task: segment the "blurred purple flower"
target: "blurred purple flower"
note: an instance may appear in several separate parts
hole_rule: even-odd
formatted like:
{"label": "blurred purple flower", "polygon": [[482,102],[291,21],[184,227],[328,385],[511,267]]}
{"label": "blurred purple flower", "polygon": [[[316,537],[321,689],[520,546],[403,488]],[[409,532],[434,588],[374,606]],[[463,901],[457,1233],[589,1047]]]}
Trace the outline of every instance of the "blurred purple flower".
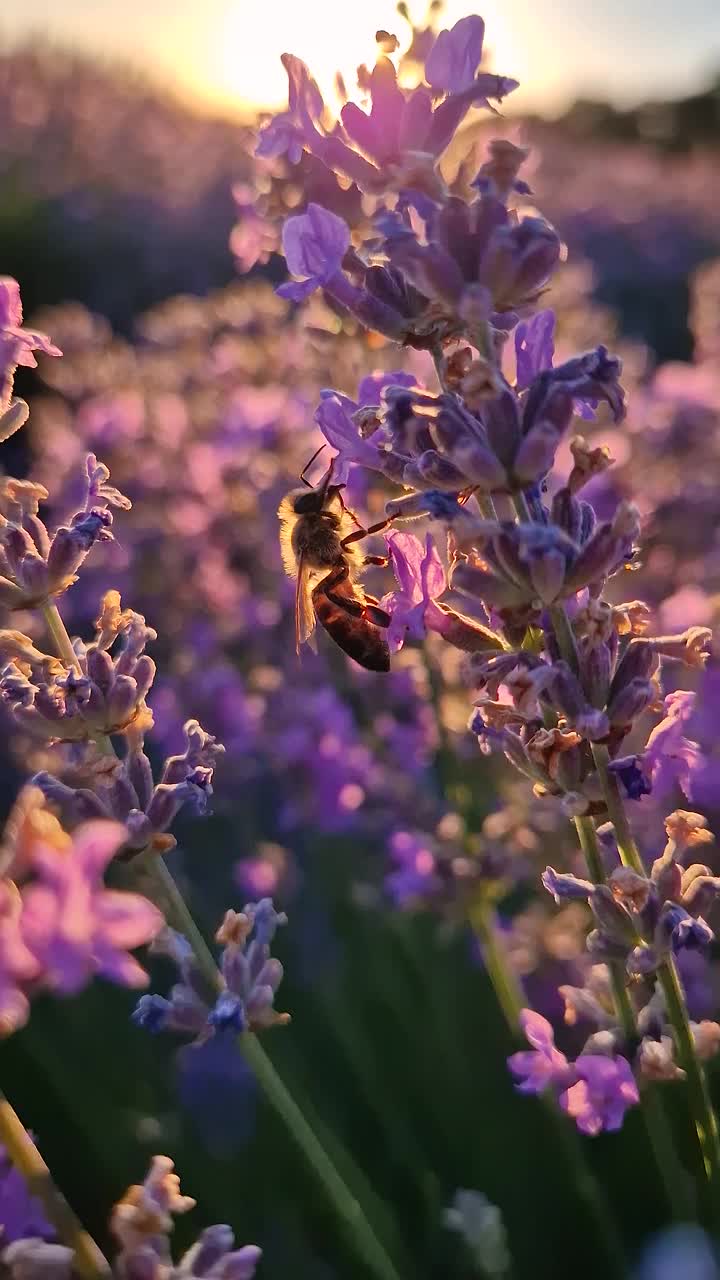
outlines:
{"label": "blurred purple flower", "polygon": [[518,1082],[517,1087],[521,1093],[540,1094],[548,1087],[565,1088],[572,1079],[572,1072],[566,1056],[555,1047],[553,1030],[549,1022],[539,1014],[529,1009],[524,1009],[520,1015],[521,1028],[532,1048],[528,1051],[519,1051],[509,1057],[508,1066]]}
{"label": "blurred purple flower", "polygon": [[30,1195],[25,1179],[14,1167],[4,1149],[0,1146],[0,1249],[15,1241],[28,1238],[50,1240],[55,1238],[54,1228],[46,1220],[39,1201]]}
{"label": "blurred purple flower", "polygon": [[520,1092],[538,1094],[551,1086],[558,1094],[559,1104],[576,1122],[581,1132],[593,1136],[604,1130],[613,1131],[621,1127],[625,1111],[639,1101],[639,1092],[629,1062],[619,1055],[582,1054],[573,1064],[555,1047],[552,1027],[544,1017],[527,1008],[520,1015],[521,1027],[534,1049],[513,1054],[508,1060],[508,1066],[519,1082],[517,1087]]}
{"label": "blurred purple flower", "polygon": [[620,1055],[608,1056],[597,1054],[583,1054],[576,1061],[573,1068],[580,1078],[560,1095],[560,1106],[575,1120],[579,1131],[592,1137],[603,1131],[616,1131],[621,1128],[626,1110],[639,1102],[639,1090],[628,1061]]}
{"label": "blurred purple flower", "polygon": [[38,976],[40,966],[23,939],[21,928],[22,898],[15,884],[9,880],[0,880],[0,1035],[7,1035],[25,1024],[29,1015],[29,1001],[23,989],[26,984]]}
{"label": "blurred purple flower", "polygon": [[684,731],[693,716],[695,704],[695,694],[689,691],[679,690],[667,695],[664,700],[665,718],[651,731],[642,758],[643,765],[650,778],[654,795],[660,799],[677,784],[689,800],[693,800],[693,786],[695,773],[702,767],[703,760],[698,743],[686,737]]}
{"label": "blurred purple flower", "polygon": [[425,837],[406,831],[396,831],[391,837],[389,843],[390,858],[398,868],[385,877],[385,888],[396,906],[407,907],[433,896],[441,887],[441,881],[437,871],[437,861]]}
{"label": "blurred purple flower", "polygon": [[12,395],[14,374],[17,366],[36,367],[37,361],[33,353],[37,351],[50,356],[61,356],[61,352],[45,334],[22,327],[23,313],[19,285],[12,277],[0,277],[0,415],[9,409]]}
{"label": "blurred purple flower", "polygon": [[284,223],[282,235],[282,247],[290,273],[305,279],[281,285],[276,291],[280,296],[299,302],[327,283],[338,273],[344,256],[350,244],[349,228],[343,219],[318,204],[310,203],[305,213],[288,218]]}
{"label": "blurred purple flower", "polygon": [[163,916],[153,904],[138,894],[108,890],[103,883],[103,872],[124,843],[127,834],[123,825],[103,820],[85,823],[75,831],[69,849],[36,842],[32,852],[33,881],[23,892],[22,934],[42,973],[43,980],[52,989],[63,994],[77,994],[95,974],[130,987],[145,986],[148,976],[129,951],[150,941],[164,925]]}

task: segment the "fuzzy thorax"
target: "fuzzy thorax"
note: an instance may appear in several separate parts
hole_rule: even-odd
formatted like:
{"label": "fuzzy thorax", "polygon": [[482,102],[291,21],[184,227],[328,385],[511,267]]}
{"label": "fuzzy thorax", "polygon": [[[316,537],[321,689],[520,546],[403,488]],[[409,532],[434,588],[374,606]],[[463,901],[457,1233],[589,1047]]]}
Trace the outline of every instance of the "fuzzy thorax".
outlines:
{"label": "fuzzy thorax", "polygon": [[321,511],[298,514],[295,509],[296,498],[305,492],[301,490],[292,492],[283,499],[278,510],[280,525],[280,544],[284,570],[291,577],[297,577],[301,564],[314,575],[327,573],[334,566],[343,561],[348,565],[351,577],[355,577],[363,564],[363,555],[358,542],[343,548],[343,541],[354,528],[352,519],[342,506],[338,496],[333,496]]}

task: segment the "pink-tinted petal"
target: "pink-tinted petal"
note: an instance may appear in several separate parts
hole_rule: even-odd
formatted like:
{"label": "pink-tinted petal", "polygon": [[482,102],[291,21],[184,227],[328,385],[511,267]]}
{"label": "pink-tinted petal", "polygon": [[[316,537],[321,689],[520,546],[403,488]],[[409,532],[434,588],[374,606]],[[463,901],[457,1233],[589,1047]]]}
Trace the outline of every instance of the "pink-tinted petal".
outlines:
{"label": "pink-tinted petal", "polygon": [[23,909],[20,924],[24,941],[31,952],[36,955],[41,955],[53,934],[58,921],[58,899],[50,888],[40,885],[33,885],[25,889],[23,896]]}
{"label": "pink-tinted petal", "polygon": [[444,593],[447,585],[445,570],[431,534],[427,534],[426,538],[425,551],[421,564],[421,585],[423,598],[426,602],[434,600]]}
{"label": "pink-tinted petal", "polygon": [[420,86],[410,94],[405,104],[401,120],[399,143],[401,151],[423,151],[425,142],[432,124],[432,97],[426,88]]}
{"label": "pink-tinted petal", "polygon": [[603,1129],[602,1118],[592,1104],[589,1090],[585,1081],[580,1080],[561,1094],[559,1100],[560,1106],[571,1117],[575,1119],[578,1129],[589,1136],[595,1136]]}
{"label": "pink-tinted petal", "polygon": [[390,554],[393,569],[402,593],[407,597],[410,603],[418,603],[422,600],[421,579],[421,569],[424,553],[423,545],[415,535],[408,533],[395,531],[385,537]]}
{"label": "pink-tinted petal", "polygon": [[122,824],[104,819],[84,823],[74,832],[72,858],[81,864],[85,875],[100,876],[127,838],[127,830]]}
{"label": "pink-tinted petal", "polygon": [[30,1008],[28,999],[20,989],[11,983],[0,981],[0,1036],[8,1035],[19,1029],[27,1023],[29,1016]]}
{"label": "pink-tinted petal", "polygon": [[23,316],[19,285],[17,281],[11,277],[3,276],[0,280],[0,330],[21,325]]}
{"label": "pink-tinted petal", "polygon": [[106,978],[120,985],[132,988],[141,988],[148,985],[148,976],[143,968],[132,955],[107,945],[100,945],[94,954],[94,970],[98,975]]}
{"label": "pink-tinted petal", "polygon": [[549,1021],[531,1009],[523,1009],[520,1014],[520,1025],[529,1043],[536,1049],[548,1053],[554,1049],[554,1035],[552,1027]]}
{"label": "pink-tinted petal", "polygon": [[133,949],[150,941],[166,925],[162,913],[149,900],[138,894],[105,890],[96,896],[93,907],[97,931],[111,946],[126,949]]}

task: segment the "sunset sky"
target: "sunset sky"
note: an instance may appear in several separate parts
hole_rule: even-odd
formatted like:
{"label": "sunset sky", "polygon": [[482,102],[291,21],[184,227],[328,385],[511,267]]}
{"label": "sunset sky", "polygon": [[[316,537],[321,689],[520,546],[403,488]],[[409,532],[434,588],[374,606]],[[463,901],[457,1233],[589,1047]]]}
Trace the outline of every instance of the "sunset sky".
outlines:
{"label": "sunset sky", "polygon": [[[390,0],[176,0],[1,0],[0,34],[14,40],[38,31],[81,48],[129,60],[209,105],[241,110],[249,105],[277,106],[286,98],[286,82],[278,57],[286,48],[307,60],[323,87],[329,85],[338,66],[351,84],[354,66],[373,57],[375,28],[382,27],[406,34]],[[629,105],[652,96],[678,96],[695,90],[720,71],[720,0],[511,0],[447,0],[445,25],[470,12],[481,12],[486,21],[486,43],[493,52],[493,69],[522,80],[514,105],[553,112],[578,95],[604,97]],[[423,2],[409,5],[414,15],[423,15]]]}

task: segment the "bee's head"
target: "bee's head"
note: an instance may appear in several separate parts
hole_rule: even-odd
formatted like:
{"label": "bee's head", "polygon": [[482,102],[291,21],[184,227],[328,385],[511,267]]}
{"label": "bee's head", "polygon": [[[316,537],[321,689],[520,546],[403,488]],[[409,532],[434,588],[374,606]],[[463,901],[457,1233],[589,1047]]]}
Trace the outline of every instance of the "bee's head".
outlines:
{"label": "bee's head", "polygon": [[294,514],[298,515],[319,514],[339,505],[339,497],[341,490],[346,486],[330,484],[332,472],[332,463],[319,485],[309,489],[295,491],[292,498]]}

